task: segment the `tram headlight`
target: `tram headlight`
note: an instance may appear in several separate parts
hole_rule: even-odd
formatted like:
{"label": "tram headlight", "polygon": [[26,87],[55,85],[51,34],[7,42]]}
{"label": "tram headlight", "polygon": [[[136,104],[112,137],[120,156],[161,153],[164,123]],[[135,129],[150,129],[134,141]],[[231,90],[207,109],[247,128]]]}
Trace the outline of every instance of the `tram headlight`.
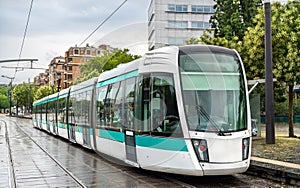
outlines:
{"label": "tram headlight", "polygon": [[196,153],[199,161],[202,162],[209,162],[208,151],[207,143],[206,140],[202,139],[192,139],[193,146]]}
{"label": "tram headlight", "polygon": [[249,152],[250,142],[250,138],[243,138],[242,143],[242,152],[243,160],[249,159],[248,158]]}

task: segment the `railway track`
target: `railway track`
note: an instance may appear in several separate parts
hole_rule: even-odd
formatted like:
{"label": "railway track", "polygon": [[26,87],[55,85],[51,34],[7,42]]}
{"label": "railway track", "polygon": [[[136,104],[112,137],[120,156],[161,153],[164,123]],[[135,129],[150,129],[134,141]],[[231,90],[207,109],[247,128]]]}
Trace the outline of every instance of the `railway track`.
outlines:
{"label": "railway track", "polygon": [[240,175],[214,177],[194,177],[155,172],[129,167],[123,164],[112,161],[107,157],[98,155],[92,151],[71,143],[63,139],[56,137],[32,127],[29,120],[1,117],[0,122],[2,129],[5,127],[5,131],[6,143],[9,149],[10,172],[9,175],[11,179],[9,187],[21,187],[25,186],[38,185],[46,187],[141,187],[182,187],[187,188],[220,186],[225,187],[289,187],[287,186],[259,178],[242,174]]}

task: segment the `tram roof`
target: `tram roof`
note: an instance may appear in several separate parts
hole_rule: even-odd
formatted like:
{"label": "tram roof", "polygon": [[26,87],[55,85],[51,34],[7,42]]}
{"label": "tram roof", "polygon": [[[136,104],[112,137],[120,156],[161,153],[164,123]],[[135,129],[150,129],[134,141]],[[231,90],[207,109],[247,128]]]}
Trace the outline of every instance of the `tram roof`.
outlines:
{"label": "tram roof", "polygon": [[59,92],[59,96],[58,97],[59,99],[62,98],[66,97],[69,93],[70,87],[65,89],[64,89]]}
{"label": "tram roof", "polygon": [[94,85],[98,78],[97,77],[93,77],[95,78],[92,78],[88,80],[85,81],[73,86],[71,86],[71,88],[70,92],[74,92],[79,91],[86,88],[90,88],[91,86],[91,90],[92,89]]}
{"label": "tram roof", "polygon": [[115,68],[111,70],[101,73],[98,79],[98,83],[121,75],[127,73],[137,70],[139,66],[139,64],[142,60],[142,58],[138,58],[140,59],[137,59],[128,63],[122,64],[120,64]]}
{"label": "tram roof", "polygon": [[227,48],[219,46],[211,45],[188,45],[186,46],[179,46],[179,48],[180,52],[187,53],[205,52],[225,53],[227,54],[234,55],[236,54],[236,51],[232,49]]}

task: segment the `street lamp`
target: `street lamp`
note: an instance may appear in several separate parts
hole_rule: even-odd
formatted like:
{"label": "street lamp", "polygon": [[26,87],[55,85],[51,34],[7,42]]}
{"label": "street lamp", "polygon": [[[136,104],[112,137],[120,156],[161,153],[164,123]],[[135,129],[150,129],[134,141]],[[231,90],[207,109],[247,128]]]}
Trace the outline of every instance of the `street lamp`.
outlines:
{"label": "street lamp", "polygon": [[12,86],[12,82],[14,79],[14,77],[10,77],[3,75],[1,75],[1,77],[10,79],[11,80],[10,83],[10,90],[8,92],[10,102],[9,100],[9,107],[10,105],[9,110],[9,114],[11,117],[12,113],[11,108],[12,102],[11,98]]}

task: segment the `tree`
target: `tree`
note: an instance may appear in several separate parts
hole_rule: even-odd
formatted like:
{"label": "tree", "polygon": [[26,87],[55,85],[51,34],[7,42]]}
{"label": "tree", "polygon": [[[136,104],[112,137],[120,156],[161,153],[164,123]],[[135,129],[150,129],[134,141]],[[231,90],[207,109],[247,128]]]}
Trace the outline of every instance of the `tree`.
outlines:
{"label": "tree", "polygon": [[198,44],[201,42],[200,39],[192,37],[193,38],[189,38],[186,42],[187,45]]}
{"label": "tree", "polygon": [[129,50],[127,49],[119,50],[121,49],[117,49],[112,53],[107,53],[102,56],[98,56],[94,58],[93,58],[88,62],[85,64],[80,65],[80,69],[81,75],[75,80],[74,84],[76,84],[92,78],[94,77],[98,77],[101,73],[105,71],[110,70],[116,67],[120,64],[129,62],[134,60],[140,57],[140,56],[128,54]]}
{"label": "tree", "polygon": [[9,87],[5,86],[0,86],[0,109],[5,109],[9,107],[9,102],[8,93]]}
{"label": "tree", "polygon": [[38,100],[42,98],[52,94],[52,90],[51,86],[41,86],[43,87],[38,88],[34,96],[34,100]]}
{"label": "tree", "polygon": [[8,99],[7,95],[2,95],[4,94],[0,93],[0,109],[5,109],[9,107],[9,97]]}
{"label": "tree", "polygon": [[[300,27],[300,0],[295,1],[289,1],[285,4],[275,3],[272,4],[272,33],[273,55],[273,74],[279,83],[283,83],[288,87],[289,109],[289,137],[294,137],[293,120],[293,91],[294,83],[300,79],[300,72],[298,69],[300,66],[300,59],[299,55],[300,47],[300,35],[299,31]],[[249,71],[254,72],[258,75],[264,75],[264,14],[263,9],[260,9],[254,20],[256,26],[249,28],[244,38],[244,57],[245,65],[247,65]]]}
{"label": "tree", "polygon": [[[33,101],[35,93],[37,89],[37,85],[36,87],[32,82],[31,84],[27,83],[24,82],[24,83],[18,85],[14,87],[12,94],[12,98],[17,101],[19,106],[23,106],[27,107],[28,111],[31,108]],[[28,98],[29,88],[30,90],[30,106],[28,106]]]}
{"label": "tree", "polygon": [[9,87],[7,86],[0,86],[0,94],[5,95],[9,94],[8,93]]}
{"label": "tree", "polygon": [[241,40],[243,38],[244,34],[248,27],[252,27],[253,25],[252,19],[257,13],[257,8],[262,5],[261,0],[253,0],[249,1],[241,0],[214,0],[216,3],[214,7],[216,11],[210,20],[211,25],[214,30],[214,37],[223,37],[228,40],[230,40],[236,36]]}

